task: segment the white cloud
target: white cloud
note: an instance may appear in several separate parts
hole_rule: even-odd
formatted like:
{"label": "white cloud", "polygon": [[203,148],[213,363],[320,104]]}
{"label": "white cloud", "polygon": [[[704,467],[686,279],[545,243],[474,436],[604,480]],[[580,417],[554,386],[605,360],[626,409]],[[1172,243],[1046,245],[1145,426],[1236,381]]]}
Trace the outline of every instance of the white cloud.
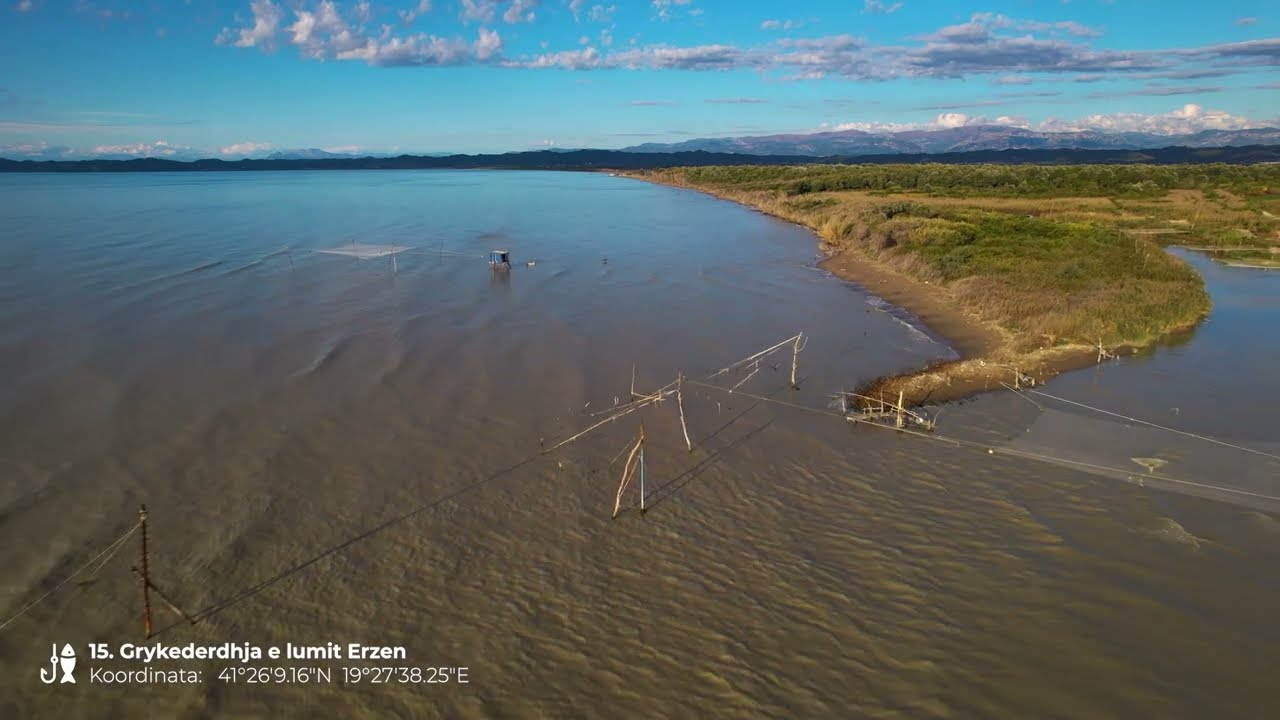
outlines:
{"label": "white cloud", "polygon": [[760,28],[768,30],[787,30],[802,27],[804,23],[788,19],[784,20],[768,19],[761,23]]}
{"label": "white cloud", "polygon": [[354,155],[360,153],[362,149],[361,146],[353,145],[341,145],[339,146],[333,146],[322,148],[323,151],[336,154],[343,154]]}
{"label": "white cloud", "polygon": [[[952,79],[987,76],[995,84],[1027,84],[1041,75],[1087,80],[1120,77],[1194,77],[1245,72],[1252,68],[1280,65],[1280,38],[1179,49],[1149,50],[1117,50],[1097,47],[1089,41],[1101,32],[1071,21],[1045,22],[1013,19],[997,13],[973,13],[968,20],[894,45],[872,45],[849,35],[781,39],[751,47],[717,44],[689,46],[640,45],[631,37],[627,47],[615,47],[613,25],[600,33],[583,33],[601,50],[548,52],[501,63],[501,49],[488,29],[474,42],[419,33],[396,36],[390,26],[366,27],[372,3],[328,0],[290,0],[292,20],[285,28],[284,11],[277,0],[252,0],[253,17],[242,27],[222,30],[218,42],[269,51],[279,42],[295,45],[305,58],[359,60],[375,66],[499,64],[505,67],[620,68],[689,70],[696,71],[746,69],[776,73],[773,79],[788,81],[829,78],[856,81],[888,80],[911,77]],[[495,22],[500,12],[506,22],[529,22],[537,0],[459,0],[463,21]],[[649,0],[649,6],[668,18],[675,9],[692,12],[692,0]],[[799,20],[766,20],[761,27],[783,30],[800,26]],[[609,19],[614,5],[590,5],[592,20]],[[586,12],[587,1],[561,0],[571,11]],[[416,1],[412,14],[430,4]]]}
{"label": "white cloud", "polygon": [[503,15],[503,20],[508,24],[514,24],[522,22],[533,22],[535,18],[534,8],[538,5],[538,0],[512,0],[511,4]]}
{"label": "white cloud", "polygon": [[597,4],[592,6],[589,13],[589,17],[592,21],[599,22],[609,22],[616,9],[616,5],[611,5],[607,6]]}
{"label": "white cloud", "polygon": [[1153,114],[1131,113],[1096,114],[1070,120],[1050,118],[1038,123],[1030,123],[1024,117],[1007,115],[991,118],[952,112],[940,114],[930,121],[917,123],[848,122],[827,129],[842,130],[857,130],[874,133],[887,133],[917,130],[935,130],[980,125],[996,125],[1022,128],[1046,132],[1139,132],[1163,135],[1191,134],[1204,130],[1235,130],[1266,127],[1264,124],[1217,110],[1207,110],[1196,104],[1188,104],[1169,112]]}
{"label": "white cloud", "polygon": [[430,0],[419,0],[416,6],[410,9],[401,9],[398,13],[402,21],[406,24],[412,23],[416,18],[429,12],[431,8]]}
{"label": "white cloud", "polygon": [[973,123],[976,119],[963,113],[950,112],[938,115],[933,124],[942,129],[962,127]]}
{"label": "white cloud", "polygon": [[1006,116],[996,117],[992,124],[1020,128],[1029,129],[1031,126],[1026,119],[1020,116]]}
{"label": "white cloud", "polygon": [[651,0],[652,6],[657,13],[657,17],[664,22],[670,20],[673,16],[673,7],[680,6],[686,6],[690,4],[692,0]]}
{"label": "white cloud", "polygon": [[28,143],[0,145],[0,156],[8,156],[6,157],[41,155],[47,152],[50,148],[47,142],[42,141],[37,143]]}
{"label": "white cloud", "polygon": [[868,14],[890,14],[902,8],[903,2],[895,2],[886,6],[883,0],[864,0],[864,6],[863,13]]}
{"label": "white cloud", "polygon": [[461,0],[461,16],[464,21],[474,21],[484,23],[493,22],[497,0]]}
{"label": "white cloud", "polygon": [[[297,47],[302,57],[319,60],[359,60],[375,66],[424,65],[455,65],[491,62],[501,56],[502,42],[497,32],[482,27],[474,43],[469,44],[460,38],[446,38],[420,33],[396,37],[391,26],[384,24],[375,31],[365,27],[371,18],[371,4],[361,2],[350,5],[346,15],[334,0],[298,4],[292,11],[295,19],[286,27],[281,28],[282,10],[267,0],[255,0],[253,25],[238,31],[224,30],[218,41],[244,47],[255,46],[270,49],[281,31],[286,42]],[[428,2],[418,2],[411,11],[399,14],[402,19],[411,20],[430,7]],[[476,0],[470,3],[473,10],[485,3],[492,7],[497,0]],[[527,8],[533,5],[527,1],[520,7]]]}
{"label": "white cloud", "polygon": [[503,43],[497,31],[480,28],[478,38],[473,44],[473,51],[478,60],[484,61],[501,54]]}
{"label": "white cloud", "polygon": [[159,139],[153,143],[145,143],[110,145],[100,145],[93,147],[92,155],[129,155],[139,157],[166,157],[173,156],[182,151],[190,149],[182,146],[178,146]]}
{"label": "white cloud", "polygon": [[362,33],[352,28],[339,14],[336,4],[331,0],[324,0],[317,5],[316,11],[294,10],[297,20],[286,29],[290,36],[290,42],[299,47],[300,52],[307,57],[322,59],[335,55],[357,51],[367,46],[368,38]]}
{"label": "white cloud", "polygon": [[634,69],[678,69],[701,70],[726,69],[749,66],[753,62],[744,52],[732,46],[724,45],[704,45],[687,47],[653,46],[616,52],[607,57],[607,66]]}
{"label": "white cloud", "polygon": [[251,9],[253,20],[252,26],[234,32],[229,28],[224,28],[217,38],[218,44],[231,44],[237,47],[260,47],[266,50],[273,49],[280,23],[284,16],[283,10],[271,0],[252,0]]}
{"label": "white cloud", "polygon": [[808,71],[803,71],[783,76],[780,79],[785,82],[814,81],[821,80],[826,77],[826,72],[815,70]]}
{"label": "white cloud", "polygon": [[593,47],[588,47],[580,50],[569,50],[539,55],[529,60],[517,63],[508,63],[515,66],[534,68],[557,68],[573,70],[580,70],[598,67],[600,62],[599,52]]}
{"label": "white cloud", "polygon": [[20,13],[30,12],[34,6],[32,0],[21,0],[15,5],[15,10]]}
{"label": "white cloud", "polygon": [[260,142],[242,142],[223,147],[218,152],[224,156],[246,156],[263,152],[273,148],[272,143]]}
{"label": "white cloud", "polygon": [[420,33],[406,38],[393,37],[383,40],[370,40],[366,46],[357,51],[337,54],[337,60],[356,59],[363,60],[372,65],[387,66],[434,66],[463,64],[473,59],[472,51],[465,42],[458,38],[450,39]]}
{"label": "white cloud", "polygon": [[1246,118],[1231,115],[1225,111],[1207,110],[1196,104],[1187,104],[1168,113],[1148,115],[1139,113],[1096,114],[1070,121],[1050,119],[1038,124],[1038,129],[1063,131],[1096,130],[1115,132],[1145,132],[1168,135],[1198,132],[1202,130],[1237,130],[1264,126]]}

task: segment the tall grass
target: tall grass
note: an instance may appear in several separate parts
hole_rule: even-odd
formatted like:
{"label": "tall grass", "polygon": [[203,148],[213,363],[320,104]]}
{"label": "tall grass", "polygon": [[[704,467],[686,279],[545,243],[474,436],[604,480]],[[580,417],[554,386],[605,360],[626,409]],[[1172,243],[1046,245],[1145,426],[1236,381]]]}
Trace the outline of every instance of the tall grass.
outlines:
{"label": "tall grass", "polygon": [[[915,278],[943,287],[958,306],[1009,331],[1017,351],[1064,344],[1146,344],[1167,331],[1191,325],[1208,311],[1209,301],[1200,277],[1186,264],[1164,252],[1157,242],[1188,238],[1233,243],[1226,226],[1249,220],[1247,240],[1257,246],[1280,245],[1280,218],[1269,218],[1258,209],[1280,185],[1279,166],[1069,166],[851,166],[680,168],[642,173],[657,181],[705,190],[816,230],[830,252],[854,251]],[[1134,235],[1134,227],[1171,228],[1176,221],[1179,235]],[[906,186],[931,188],[933,192],[882,191]]]}

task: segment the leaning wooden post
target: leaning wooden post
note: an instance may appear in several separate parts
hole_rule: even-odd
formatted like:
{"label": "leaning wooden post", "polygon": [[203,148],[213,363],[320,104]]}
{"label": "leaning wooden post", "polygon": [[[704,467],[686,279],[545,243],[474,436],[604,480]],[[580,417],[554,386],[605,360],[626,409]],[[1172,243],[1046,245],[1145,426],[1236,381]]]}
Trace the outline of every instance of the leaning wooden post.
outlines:
{"label": "leaning wooden post", "polygon": [[631,380],[630,397],[632,402],[634,402],[637,396],[635,387],[636,373],[636,367],[633,363],[633,367],[631,376]]}
{"label": "leaning wooden post", "polygon": [[800,341],[803,336],[803,333],[799,333],[793,345],[793,361],[791,371],[791,376],[790,381],[792,389],[798,389],[797,378],[798,353],[800,348]]}
{"label": "leaning wooden post", "polygon": [[900,390],[897,408],[897,417],[896,424],[897,428],[901,429],[905,427],[904,418],[904,410],[903,406],[904,398],[904,391]]}
{"label": "leaning wooden post", "polygon": [[[180,608],[157,587],[150,583],[147,584],[154,590],[158,598],[174,612],[193,625],[197,624],[197,619],[188,614]],[[130,570],[142,578],[141,572],[136,566],[132,566]]]}
{"label": "leaning wooden post", "polygon": [[640,509],[642,514],[645,513],[645,467],[644,446],[645,438],[643,421],[641,421],[640,434],[639,470],[640,480]]}
{"label": "leaning wooden post", "polygon": [[632,464],[641,448],[641,441],[637,441],[631,450],[624,465],[622,476],[615,500],[615,507],[613,511],[612,517],[616,518],[620,511],[622,497],[629,478],[634,471]]}
{"label": "leaning wooden post", "polygon": [[692,453],[692,444],[687,430],[687,426],[684,413],[682,399],[682,387],[683,377],[682,373],[678,375],[676,395],[683,435],[687,445],[688,451]]}
{"label": "leaning wooden post", "polygon": [[147,542],[147,510],[145,504],[140,506],[139,516],[141,535],[140,563],[141,567],[141,577],[144,605],[144,633],[147,640],[151,638],[151,609],[149,593],[150,587]]}

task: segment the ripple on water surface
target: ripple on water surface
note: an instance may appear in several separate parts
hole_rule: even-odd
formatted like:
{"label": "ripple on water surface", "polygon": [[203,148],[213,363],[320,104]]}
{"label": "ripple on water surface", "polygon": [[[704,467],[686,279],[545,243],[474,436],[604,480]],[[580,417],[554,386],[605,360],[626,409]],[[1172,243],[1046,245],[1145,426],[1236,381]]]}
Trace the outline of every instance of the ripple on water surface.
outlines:
{"label": "ripple on water surface", "polygon": [[[288,705],[356,716],[521,717],[1153,717],[1254,716],[1280,699],[1259,668],[1277,663],[1278,528],[1274,511],[1155,491],[1124,479],[1148,473],[1130,457],[1163,459],[1158,471],[1196,479],[1230,466],[1238,488],[1277,495],[1271,466],[1199,449],[1148,429],[1001,394],[947,408],[941,428],[978,446],[927,441],[747,397],[687,386],[684,403],[696,449],[686,451],[672,402],[645,414],[648,511],[610,519],[622,451],[638,427],[631,417],[545,458],[538,441],[567,436],[628,392],[633,365],[642,391],[683,373],[694,379],[803,329],[800,391],[786,388],[787,367],[764,363],[742,391],[822,410],[837,390],[947,354],[896,312],[868,312],[868,296],[811,268],[816,242],[803,230],[700,195],[592,174],[445,172],[0,177],[0,266],[22,270],[0,274],[0,370],[15,381],[0,389],[0,616],[17,610],[128,528],[139,501],[151,507],[152,565],[169,595],[203,619],[162,629],[163,643],[403,643],[415,665],[469,665],[473,684],[427,693],[409,687],[175,687],[49,695],[24,679],[47,657],[46,629],[117,643],[136,640],[137,588],[119,557],[92,584],[60,592],[0,633],[0,716],[123,717],[162,703],[176,714],[258,715]],[[1162,407],[1183,407],[1185,428],[1274,449],[1276,433],[1235,415],[1206,430],[1200,408],[1259,397],[1276,382],[1242,357],[1212,386],[1186,381],[1214,348],[1242,337],[1234,314],[1266,311],[1235,297],[1233,279],[1208,273],[1216,313],[1186,346],[1055,380],[1052,393],[1177,424]],[[311,253],[351,242],[412,247],[392,263]],[[1120,477],[984,451],[984,445],[1122,468]],[[498,245],[514,253],[511,272],[493,274],[482,258]],[[1276,291],[1251,279],[1242,295]]]}

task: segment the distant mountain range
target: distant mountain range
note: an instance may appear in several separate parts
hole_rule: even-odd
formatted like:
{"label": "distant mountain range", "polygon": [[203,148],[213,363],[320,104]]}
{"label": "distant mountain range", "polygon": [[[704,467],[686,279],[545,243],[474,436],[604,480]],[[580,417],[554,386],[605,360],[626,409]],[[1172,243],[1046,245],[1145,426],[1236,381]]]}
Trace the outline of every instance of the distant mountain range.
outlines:
{"label": "distant mountain range", "polygon": [[[1205,130],[1193,134],[1173,135],[1133,132],[1051,132],[996,125],[982,125],[946,129],[885,132],[846,130],[819,133],[696,139],[673,143],[647,143],[616,150],[598,150],[551,148],[538,152],[566,155],[585,152],[660,154],[696,152],[758,156],[835,157],[845,158],[886,155],[930,155],[1010,150],[1140,150],[1175,147],[1196,149],[1280,144],[1280,127],[1239,130]],[[11,158],[34,161],[131,161],[141,159],[163,159],[173,161],[211,160],[192,149],[158,143],[155,147],[141,147],[142,152],[114,152],[87,157],[66,146],[39,146],[15,150]],[[276,150],[262,157],[234,155],[221,158],[231,163],[245,160],[304,161],[404,157],[410,156],[387,153],[341,153],[312,148]],[[435,152],[414,154],[410,157],[447,158],[479,157],[486,158],[533,155],[535,151],[488,155],[465,155]]]}
{"label": "distant mountain range", "polygon": [[611,150],[540,151],[489,155],[366,157],[324,157],[305,159],[249,159],[234,161],[211,159],[188,161],[154,158],[137,158],[126,160],[101,159],[72,161],[0,160],[0,172],[115,172],[428,169],[628,170],[681,166],[765,164],[904,163],[1100,164],[1253,163],[1280,163],[1280,144],[1236,147],[1174,147],[1140,150],[1018,149],[926,154],[843,155],[820,157],[800,155],[755,155],[698,151],[653,153]]}
{"label": "distant mountain range", "polygon": [[675,143],[649,143],[623,148],[627,152],[660,153],[698,151],[766,156],[781,155],[822,157],[891,154],[928,154],[1023,149],[1132,150],[1176,146],[1194,148],[1280,144],[1280,127],[1242,130],[1205,130],[1192,134],[1175,136],[1133,132],[1111,133],[1097,131],[1075,132],[1045,132],[1007,126],[985,125],[944,129],[875,133],[858,130],[848,130],[818,133],[725,138],[694,139]]}
{"label": "distant mountain range", "polygon": [[313,148],[305,149],[283,150],[274,152],[266,156],[265,159],[270,160],[306,160],[336,158],[353,157],[357,157],[356,155],[330,152]]}
{"label": "distant mountain range", "polygon": [[[17,160],[49,161],[104,160],[127,161],[150,158],[177,161],[192,161],[210,159],[210,155],[192,148],[162,145],[142,148],[143,152],[105,152],[90,154],[77,151],[70,146],[31,146],[13,151],[9,158]],[[222,159],[232,161],[247,159],[286,160],[306,160],[375,157],[392,157],[401,153],[341,153],[312,148],[276,150],[265,155],[261,153],[224,155]],[[425,156],[434,157],[446,156],[453,153],[421,153]]]}
{"label": "distant mountain range", "polygon": [[[260,159],[273,160],[308,160],[346,158],[362,158],[371,157],[376,158],[395,157],[400,153],[338,153],[312,148],[302,149],[281,150],[273,152]],[[444,157],[453,154],[437,152],[435,153],[420,153],[419,155],[425,157]]]}

